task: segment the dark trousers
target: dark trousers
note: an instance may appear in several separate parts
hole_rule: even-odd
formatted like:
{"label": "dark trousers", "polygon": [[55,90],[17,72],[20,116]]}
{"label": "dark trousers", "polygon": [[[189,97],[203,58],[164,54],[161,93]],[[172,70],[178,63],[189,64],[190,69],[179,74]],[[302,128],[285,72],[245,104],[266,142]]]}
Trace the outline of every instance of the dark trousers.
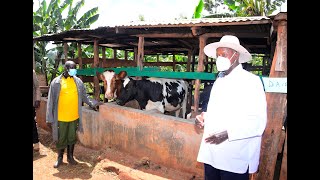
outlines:
{"label": "dark trousers", "polygon": [[66,122],[58,121],[58,140],[56,144],[56,148],[59,149],[63,149],[67,147],[67,145],[72,145],[76,143],[77,139],[76,133],[78,126],[79,119],[77,119],[77,120],[69,122]]}
{"label": "dark trousers", "polygon": [[33,107],[33,144],[40,142],[39,141],[38,133],[37,126],[35,118],[36,118],[36,114],[35,107]]}
{"label": "dark trousers", "polygon": [[204,164],[205,178],[205,180],[249,180],[249,176],[248,169],[246,173],[242,174],[235,173],[222,170],[218,169],[215,168],[210,165],[206,164]]}

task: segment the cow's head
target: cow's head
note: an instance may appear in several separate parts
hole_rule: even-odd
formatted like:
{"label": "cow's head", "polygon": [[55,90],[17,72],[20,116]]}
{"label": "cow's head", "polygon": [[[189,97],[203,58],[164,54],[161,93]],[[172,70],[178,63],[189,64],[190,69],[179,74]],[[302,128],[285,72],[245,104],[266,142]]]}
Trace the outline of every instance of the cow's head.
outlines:
{"label": "cow's head", "polygon": [[120,94],[117,99],[116,102],[117,104],[122,106],[126,103],[134,99],[135,99],[137,92],[137,88],[139,88],[136,84],[137,81],[132,79],[133,78],[127,77],[126,77],[123,82],[122,87]]}
{"label": "cow's head", "polygon": [[113,99],[118,97],[121,90],[122,84],[121,80],[127,76],[127,72],[126,71],[122,71],[117,74],[112,70],[107,70],[102,73],[96,72],[97,75],[99,79],[103,81],[103,84],[105,92],[105,98],[107,98],[109,100]]}

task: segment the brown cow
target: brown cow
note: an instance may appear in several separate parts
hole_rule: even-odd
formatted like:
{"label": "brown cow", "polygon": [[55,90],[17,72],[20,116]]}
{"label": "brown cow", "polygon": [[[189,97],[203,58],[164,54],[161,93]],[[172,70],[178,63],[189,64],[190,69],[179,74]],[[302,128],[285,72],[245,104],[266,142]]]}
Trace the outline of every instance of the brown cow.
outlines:
{"label": "brown cow", "polygon": [[[126,71],[122,71],[117,74],[112,70],[107,70],[102,73],[100,73],[97,71],[96,73],[99,79],[103,81],[103,84],[105,92],[105,98],[109,99],[107,100],[112,100],[117,98],[120,94],[121,85],[122,85],[121,79],[122,79],[127,76],[127,75]],[[111,83],[106,83],[109,82]]]}

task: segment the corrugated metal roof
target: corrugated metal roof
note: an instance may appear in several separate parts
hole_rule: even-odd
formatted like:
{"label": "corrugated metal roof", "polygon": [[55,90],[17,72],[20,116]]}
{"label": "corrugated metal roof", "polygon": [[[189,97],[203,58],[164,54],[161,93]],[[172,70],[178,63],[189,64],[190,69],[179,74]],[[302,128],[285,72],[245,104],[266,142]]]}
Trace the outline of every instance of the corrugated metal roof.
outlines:
{"label": "corrugated metal roof", "polygon": [[124,24],[114,25],[105,26],[101,26],[97,28],[92,28],[72,29],[67,31],[89,31],[101,28],[106,28],[125,27],[150,27],[154,26],[155,27],[159,27],[164,26],[162,27],[173,26],[179,26],[183,25],[188,26],[193,26],[199,24],[209,26],[213,24],[226,23],[231,23],[253,21],[270,20],[270,18],[266,16],[253,16],[249,17],[236,17],[216,18],[208,18],[188,19],[177,19],[173,20],[153,21],[132,21]]}
{"label": "corrugated metal roof", "polygon": [[125,24],[109,26],[102,26],[105,27],[126,27],[145,26],[155,26],[182,25],[189,25],[206,24],[211,25],[209,24],[221,23],[240,22],[253,21],[270,20],[270,18],[265,16],[254,16],[252,17],[236,17],[216,18],[208,18],[188,19],[178,19],[172,20],[152,21],[132,21]]}
{"label": "corrugated metal roof", "polygon": [[[51,36],[73,36],[78,35],[72,33],[92,33],[99,34],[99,30],[104,31],[110,29],[110,30],[120,28],[134,29],[138,28],[142,29],[157,28],[170,28],[174,27],[179,28],[185,27],[202,26],[202,27],[209,26],[226,26],[231,25],[260,24],[267,24],[272,23],[270,18],[266,16],[254,16],[250,17],[236,17],[214,18],[209,18],[187,19],[164,20],[160,21],[141,21],[129,22],[124,24],[109,26],[101,26],[97,28],[93,28],[73,29],[66,31],[53,34],[49,34],[43,35],[39,37],[34,37],[34,39],[39,39],[41,37],[48,39]],[[76,37],[71,37],[74,38]]]}

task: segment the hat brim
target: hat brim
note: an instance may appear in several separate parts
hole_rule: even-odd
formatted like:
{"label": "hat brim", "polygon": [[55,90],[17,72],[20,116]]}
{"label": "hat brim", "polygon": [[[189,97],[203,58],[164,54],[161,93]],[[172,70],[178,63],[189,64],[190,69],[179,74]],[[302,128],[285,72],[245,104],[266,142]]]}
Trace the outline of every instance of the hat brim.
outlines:
{"label": "hat brim", "polygon": [[208,56],[214,58],[216,58],[216,49],[220,47],[225,47],[233,49],[240,53],[239,59],[239,63],[244,63],[250,61],[252,58],[251,54],[242,46],[237,44],[224,42],[214,42],[216,43],[211,43],[205,46],[204,49],[204,53]]}

